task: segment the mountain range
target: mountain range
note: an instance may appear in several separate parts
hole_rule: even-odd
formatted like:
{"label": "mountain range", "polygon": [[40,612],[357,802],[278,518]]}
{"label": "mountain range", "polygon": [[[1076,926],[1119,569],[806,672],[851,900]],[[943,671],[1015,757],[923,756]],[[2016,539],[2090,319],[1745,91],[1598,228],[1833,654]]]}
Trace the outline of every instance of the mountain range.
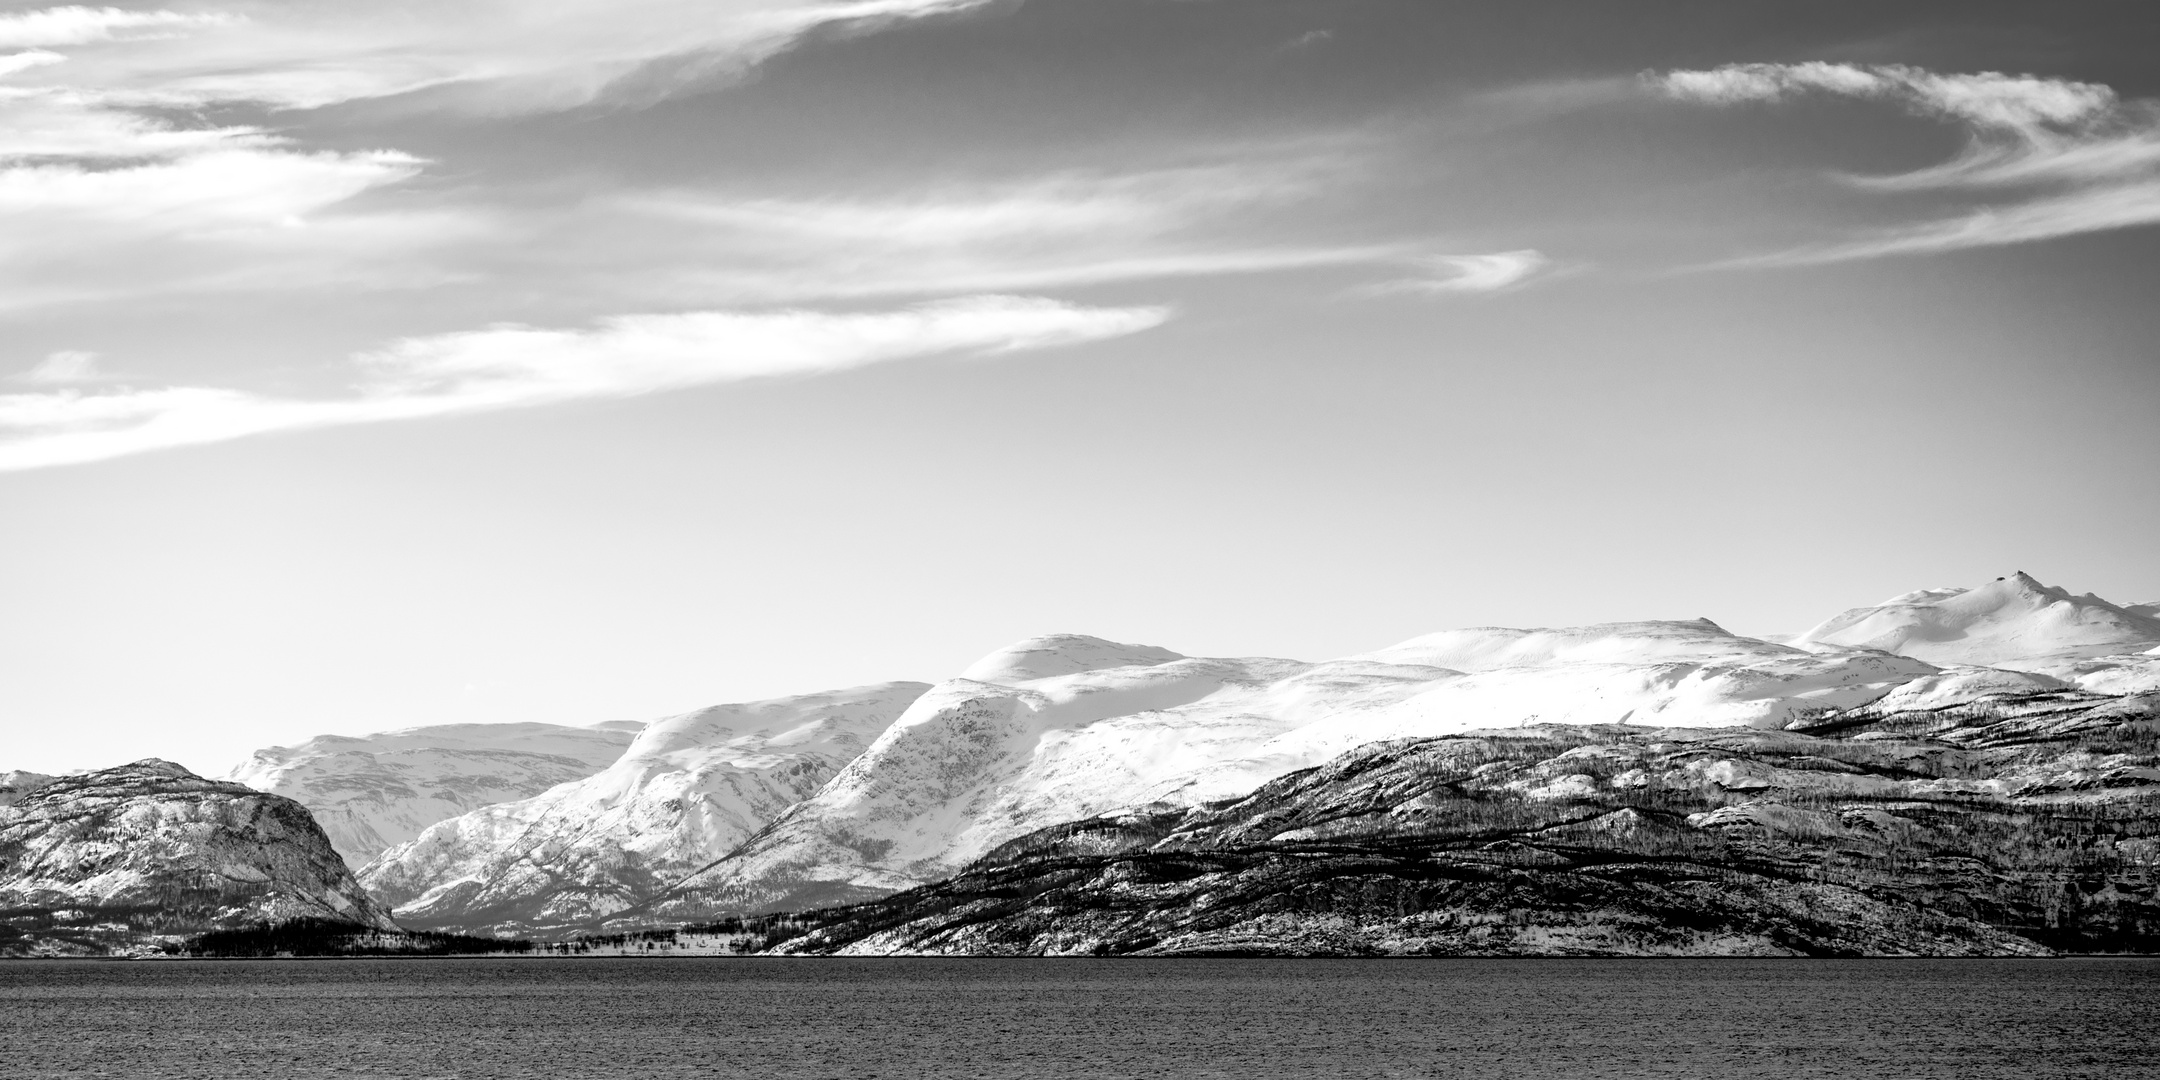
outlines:
{"label": "mountain range", "polygon": [[[893,683],[711,708],[638,726],[454,725],[262,750],[228,776],[289,796],[316,814],[370,896],[409,928],[559,938],[795,912],[795,951],[1805,951],[2012,952],[2142,940],[2144,787],[2160,787],[2160,607],[2070,594],[2018,573],[1973,588],[1923,590],[1847,611],[1792,639],[1748,638],[1701,619],[1546,629],[1455,629],[1334,661],[1202,657],[1071,634],[1023,640],[938,683]],[[2125,899],[2090,928],[2029,933],[2035,897],[2072,881],[2020,844],[2056,844],[2061,792],[2106,808],[2106,889]],[[1405,924],[1341,915],[1326,934],[1276,878],[1296,867],[1318,875],[1410,852],[1420,870],[1385,887]],[[1929,883],[1896,867],[1992,856],[1984,845],[1950,843],[1939,818],[1983,812],[2026,829],[1996,854],[2039,882],[2024,892]],[[1211,869],[1111,921],[1097,901],[1131,894],[1129,875],[1198,859]],[[1417,873],[1472,864],[1524,888],[1448,893]],[[1214,874],[1245,882],[1257,907],[1195,914],[1224,892]],[[1794,913],[1847,909],[1869,931],[1838,936]],[[1791,868],[1809,860],[1863,869],[1810,879]],[[1679,877],[1600,871],[1621,856]],[[1682,896],[1673,883],[1706,873],[1724,884]],[[39,791],[40,778],[8,776],[0,788]],[[1531,854],[1485,857],[1490,843]],[[1715,909],[1741,921],[1700,924]]]}

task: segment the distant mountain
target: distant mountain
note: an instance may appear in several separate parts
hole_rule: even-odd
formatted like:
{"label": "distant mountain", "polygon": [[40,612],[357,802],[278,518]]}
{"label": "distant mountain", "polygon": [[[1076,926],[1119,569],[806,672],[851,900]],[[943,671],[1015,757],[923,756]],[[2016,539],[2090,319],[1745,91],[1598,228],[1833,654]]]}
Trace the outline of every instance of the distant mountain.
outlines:
{"label": "distant mountain", "polygon": [[398,931],[387,912],[364,892],[305,808],[294,801],[235,784],[203,779],[170,762],[148,759],[116,768],[57,778],[16,791],[0,809],[0,956],[153,953],[203,933],[243,930],[299,920],[390,933]]}
{"label": "distant mountain", "polygon": [[55,778],[50,775],[17,770],[0,773],[0,807],[10,806],[30,792]]}
{"label": "distant mountain", "polygon": [[2076,681],[2096,670],[2117,670],[2121,663],[2090,669],[2084,661],[2144,653],[2160,647],[2160,615],[2149,605],[2117,606],[2089,593],[2075,596],[2020,572],[1971,589],[1933,589],[1904,594],[1873,606],[1848,610],[1803,634],[1798,642],[1878,649],[1941,664],[1985,666],[2037,672]]}
{"label": "distant mountain", "polygon": [[2116,699],[2064,690],[1919,712],[1861,708],[1815,719],[1807,732],[1547,725],[1369,744],[1322,765],[1277,778],[1244,797],[1190,808],[1146,808],[1041,829],[1000,846],[949,879],[855,907],[796,915],[781,953],[1010,955],[2034,955],[2064,952],[2160,951],[2160,695]]}
{"label": "distant mountain", "polygon": [[426,826],[480,807],[535,795],[559,784],[588,777],[615,762],[643,725],[631,722],[611,722],[585,728],[538,723],[462,724],[410,728],[356,737],[323,735],[296,746],[261,749],[226,774],[225,779],[293,799],[309,807],[341,856],[354,867],[363,865],[391,846],[415,839]]}
{"label": "distant mountain", "polygon": [[[2160,620],[2150,608],[2073,595],[2018,574],[1972,589],[1925,590],[1845,613],[1784,644],[1733,634],[1707,619],[1603,624],[1565,629],[1472,628],[1427,635],[1382,650],[1316,663],[1276,658],[1193,658],[1165,648],[1066,634],[1018,641],[936,685],[898,684],[711,709],[655,723],[621,759],[550,788],[467,808],[383,852],[360,877],[415,926],[477,934],[607,932],[863,902],[946,879],[1022,836],[1105,815],[1183,816],[1378,743],[1523,727],[1793,731],[1871,710],[1914,717],[2040,700],[2134,700],[2160,689]],[[361,762],[280,750],[324,765],[313,775],[315,806],[374,822],[428,797],[420,783],[357,780],[403,749],[385,746]],[[426,761],[451,760],[431,744]]]}
{"label": "distant mountain", "polygon": [[[1863,704],[1938,668],[1876,651],[1781,646],[1732,634],[1706,621],[1609,624],[1565,630],[1474,629],[1431,635],[1373,653],[1318,664],[1268,659],[1162,659],[1155,649],[1142,662],[1100,667],[1142,649],[1073,636],[1023,642],[974,666],[975,673],[1012,671],[1004,683],[963,677],[933,687],[847,768],[724,860],[691,875],[649,904],[623,912],[617,920],[693,921],[723,912],[762,912],[854,901],[937,880],[1014,837],[1066,820],[1161,802],[1182,806],[1228,797],[1369,742],[1536,722],[1776,726],[1823,709]],[[1068,649],[1077,657],[1064,663],[1040,659]],[[1030,679],[1037,669],[1067,672]]]}
{"label": "distant mountain", "polygon": [[653,722],[614,764],[591,777],[563,784],[527,799],[490,806],[429,826],[417,839],[392,848],[360,872],[364,885],[414,927],[522,932],[591,922],[647,899],[671,883],[728,853],[786,807],[810,795],[855,757],[929,687],[920,683],[894,683],[741,705],[725,705]]}

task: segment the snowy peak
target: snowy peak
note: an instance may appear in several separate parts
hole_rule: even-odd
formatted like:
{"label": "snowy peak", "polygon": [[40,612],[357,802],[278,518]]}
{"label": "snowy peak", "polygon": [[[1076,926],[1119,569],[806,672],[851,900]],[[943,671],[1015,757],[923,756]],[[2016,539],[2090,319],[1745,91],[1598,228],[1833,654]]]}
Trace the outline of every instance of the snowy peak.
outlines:
{"label": "snowy peak", "polygon": [[1878,605],[1848,610],[1801,636],[1797,642],[1879,649],[1938,663],[2014,667],[2064,675],[2081,659],[2108,654],[2142,651],[2160,643],[2160,618],[2108,602],[2092,594],[2074,595],[2019,572],[1968,590],[1943,589],[1904,594]]}
{"label": "snowy peak", "polygon": [[1086,635],[1056,634],[1026,639],[986,655],[961,673],[960,678],[987,683],[1010,685],[1119,667],[1160,665],[1186,658],[1180,654],[1154,646],[1126,644]]}

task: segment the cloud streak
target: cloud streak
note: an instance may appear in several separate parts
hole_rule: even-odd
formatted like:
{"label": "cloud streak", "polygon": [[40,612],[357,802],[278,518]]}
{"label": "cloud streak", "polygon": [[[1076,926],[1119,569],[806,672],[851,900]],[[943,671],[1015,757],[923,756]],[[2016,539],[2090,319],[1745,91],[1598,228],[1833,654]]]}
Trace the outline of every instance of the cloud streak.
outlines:
{"label": "cloud streak", "polygon": [[29,371],[14,377],[12,381],[44,386],[61,386],[101,382],[108,377],[97,368],[98,354],[76,350],[62,350],[50,354],[41,362]]}
{"label": "cloud streak", "polygon": [[14,48],[87,44],[132,36],[129,31],[169,31],[182,28],[223,25],[236,21],[232,16],[219,13],[183,13],[164,10],[134,11],[111,7],[95,8],[76,4],[0,16],[0,48]]}
{"label": "cloud streak", "polygon": [[563,227],[569,236],[557,249],[576,252],[587,273],[598,266],[611,282],[650,292],[676,291],[734,302],[783,302],[814,298],[1024,290],[1187,275],[1245,273],[1400,261],[1417,248],[1401,241],[1342,244],[1255,241],[1247,225],[1308,198],[1337,179],[1329,167],[1305,160],[1246,160],[1234,164],[1113,173],[1063,173],[1004,183],[943,185],[910,195],[818,198],[731,197],[695,190],[646,192],[600,199]]}
{"label": "cloud streak", "polygon": [[472,202],[357,211],[355,199],[416,177],[429,163],[392,149],[311,151],[263,127],[207,124],[189,115],[239,104],[295,109],[404,94],[410,105],[501,113],[569,108],[629,95],[645,102],[758,63],[824,26],[865,26],[972,10],[987,0],[548,0],[389,0],[360,4],[315,0],[224,0],[149,10],[70,5],[0,15],[0,51],[0,77],[0,309],[152,292],[440,281],[445,273],[414,265],[433,251],[484,232],[499,217]]}
{"label": "cloud streak", "polygon": [[[513,326],[404,340],[354,359],[362,377],[355,395],[336,399],[288,399],[208,387],[124,388],[95,394],[72,388],[0,396],[0,472],[96,461],[169,448],[219,442],[274,432],[463,414],[592,399],[617,398],[758,378],[815,375],[897,360],[944,354],[994,355],[1102,340],[1147,330],[1170,318],[1160,307],[1090,308],[1040,298],[980,296],[876,313],[772,312],[702,312],[614,317],[588,330],[552,330]],[[51,365],[51,358],[27,377],[44,383]]]}
{"label": "cloud streak", "polygon": [[1958,125],[1968,133],[1967,146],[1951,161],[1898,175],[1839,177],[1851,186],[1885,192],[1933,192],[1977,201],[1961,213],[1883,229],[1851,240],[1806,246],[1734,261],[1731,265],[1795,265],[2013,244],[2160,223],[2160,102],[2122,100],[2111,88],[2099,84],[1993,72],[1944,74],[1901,65],[1865,66],[1812,62],[1799,64],[1749,64],[1648,76],[1654,88],[1675,99],[1722,106],[1774,102],[1815,93],[1886,102],[1912,114]]}
{"label": "cloud streak", "polygon": [[[112,9],[56,8],[16,17],[12,25],[22,44],[102,43],[76,59],[85,81],[116,100],[177,106],[246,101],[282,108],[314,108],[342,102],[442,91],[434,105],[493,113],[547,111],[586,105],[618,90],[649,99],[749,68],[825,26],[865,26],[969,11],[992,0],[548,0],[383,0],[362,4],[317,0],[228,0],[206,15],[119,12]],[[121,30],[155,26],[204,30],[176,40],[129,41]]]}
{"label": "cloud streak", "polygon": [[1374,294],[1405,294],[1437,296],[1490,293],[1517,287],[1546,270],[1551,261],[1534,248],[1483,254],[1426,256],[1410,260],[1428,272],[1419,276],[1388,281],[1367,287],[1364,291]]}

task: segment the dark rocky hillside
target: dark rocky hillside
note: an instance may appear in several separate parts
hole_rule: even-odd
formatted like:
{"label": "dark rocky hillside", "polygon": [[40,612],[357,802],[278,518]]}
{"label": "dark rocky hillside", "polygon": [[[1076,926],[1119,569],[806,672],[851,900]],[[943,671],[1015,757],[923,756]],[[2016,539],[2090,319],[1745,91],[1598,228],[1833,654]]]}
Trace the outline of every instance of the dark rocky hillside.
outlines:
{"label": "dark rocky hillside", "polygon": [[149,759],[113,769],[43,781],[10,794],[9,804],[0,805],[0,956],[145,954],[179,949],[188,939],[211,932],[252,930],[293,923],[349,927],[355,932],[400,933],[388,914],[366,895],[304,806],[236,784],[204,779],[173,763]]}
{"label": "dark rocky hillside", "polygon": [[1013,840],[949,880],[876,901],[796,917],[804,932],[775,946],[787,953],[1438,955],[2007,955],[2160,950],[2160,696],[2113,697],[2067,692],[1992,698],[1940,711],[1824,713],[1781,731],[1545,726],[1372,744],[1223,804],[1072,822]]}

